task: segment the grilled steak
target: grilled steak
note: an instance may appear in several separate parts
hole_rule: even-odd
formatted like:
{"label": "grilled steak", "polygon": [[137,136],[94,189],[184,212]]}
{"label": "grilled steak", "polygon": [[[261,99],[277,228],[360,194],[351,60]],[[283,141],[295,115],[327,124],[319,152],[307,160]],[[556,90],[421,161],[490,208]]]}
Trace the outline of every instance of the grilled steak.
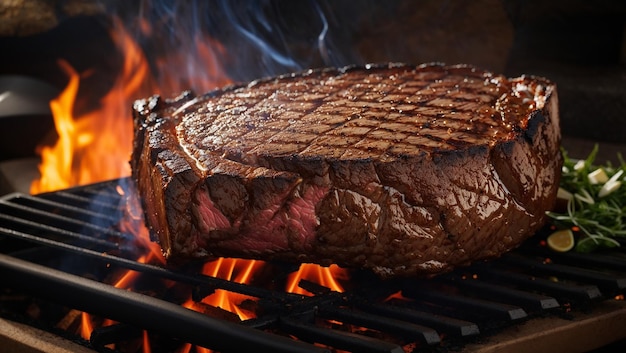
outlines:
{"label": "grilled steak", "polygon": [[381,277],[433,275],[479,259],[493,258],[517,246],[541,227],[555,200],[562,163],[556,87],[547,80],[535,77],[508,78],[465,65],[451,66],[432,64],[419,66],[389,65],[317,70],[256,81],[246,85],[229,87],[196,97],[189,94],[168,101],[155,96],[134,103],[135,136],[131,167],[145,211],[146,221],[168,259],[212,258],[220,256],[328,264],[371,269]]}

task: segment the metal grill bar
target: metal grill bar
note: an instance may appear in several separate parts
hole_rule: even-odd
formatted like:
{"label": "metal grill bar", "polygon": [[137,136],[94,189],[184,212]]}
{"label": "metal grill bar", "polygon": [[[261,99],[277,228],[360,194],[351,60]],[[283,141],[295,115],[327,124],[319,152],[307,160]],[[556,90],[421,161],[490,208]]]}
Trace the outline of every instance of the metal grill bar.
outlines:
{"label": "metal grill bar", "polygon": [[550,257],[558,262],[572,265],[579,268],[592,268],[609,269],[621,273],[626,273],[626,254],[613,254],[609,253],[598,256],[588,254],[572,252],[552,254],[548,254],[544,251],[540,252],[545,257]]}
{"label": "metal grill bar", "polygon": [[448,294],[444,292],[412,287],[403,292],[408,296],[421,300],[449,307],[457,307],[468,311],[487,314],[495,319],[508,321],[524,319],[529,315],[521,308],[516,306],[501,303],[497,302],[457,295]]}
{"label": "metal grill bar", "polygon": [[95,348],[104,347],[107,345],[116,343],[122,341],[126,341],[139,338],[143,333],[142,329],[126,324],[115,324],[112,325],[101,327],[94,329],[90,336],[90,342]]}
{"label": "metal grill bar", "polygon": [[125,236],[122,233],[114,231],[109,228],[101,226],[88,222],[82,220],[35,208],[26,206],[16,203],[23,196],[18,194],[15,198],[8,199],[11,201],[0,200],[0,210],[6,212],[9,210],[14,211],[10,214],[15,214],[26,219],[37,220],[42,223],[48,221],[69,227],[76,226],[85,231],[92,231],[92,234],[98,233],[121,237]]}
{"label": "metal grill bar", "polygon": [[314,342],[320,342],[342,350],[370,353],[405,353],[400,345],[365,336],[359,335],[353,333],[316,327],[316,326],[297,320],[287,317],[280,320],[280,328],[299,337],[304,340]]}
{"label": "metal grill bar", "polygon": [[434,329],[415,324],[405,321],[398,320],[386,317],[366,313],[347,308],[332,306],[324,306],[319,308],[318,315],[331,320],[335,320],[360,326],[382,331],[391,332],[404,338],[412,341],[416,340],[431,345],[436,344],[440,342],[440,338],[438,334]]}
{"label": "metal grill bar", "polygon": [[87,207],[91,209],[97,209],[99,213],[109,211],[115,214],[119,213],[119,209],[118,205],[120,201],[120,194],[105,194],[104,192],[95,195],[98,197],[93,197],[93,193],[89,195],[92,197],[74,194],[64,191],[59,191],[52,194],[42,195],[50,200],[51,200],[61,204],[69,203],[78,206]]}
{"label": "metal grill bar", "polygon": [[558,302],[555,298],[526,291],[524,291],[491,283],[476,279],[470,280],[450,279],[444,282],[464,289],[464,292],[469,292],[480,295],[481,297],[496,301],[501,301],[518,305],[528,311],[549,310],[560,306]]}
{"label": "metal grill bar", "polygon": [[376,304],[372,302],[367,304],[357,305],[360,309],[387,316],[396,318],[404,321],[411,322],[435,329],[436,331],[451,335],[462,337],[467,337],[477,335],[480,333],[479,327],[475,323],[430,313],[422,312],[412,309],[394,305]]}
{"label": "metal grill bar", "polygon": [[[18,203],[32,210],[34,209],[47,211],[52,214],[54,214],[56,210],[62,210],[66,215],[70,215],[69,219],[77,219],[90,220],[89,224],[114,224],[119,221],[119,217],[115,215],[101,213],[92,211],[88,209],[73,206],[48,200],[42,197],[35,197],[27,195],[21,195],[21,196],[12,200],[14,203]],[[115,213],[119,213],[119,209],[115,208]]]}
{"label": "metal grill bar", "polygon": [[505,283],[510,283],[520,287],[532,289],[550,295],[557,297],[565,298],[565,300],[570,300],[587,301],[600,299],[604,296],[596,285],[579,285],[561,282],[557,282],[543,278],[490,268],[490,269],[481,268],[478,272],[485,278],[492,278]]}
{"label": "metal grill bar", "polygon": [[[44,233],[60,235],[67,239],[71,239],[88,243],[92,243],[97,246],[108,247],[112,249],[118,248],[119,244],[98,238],[94,238],[93,236],[87,236],[83,234],[70,231],[57,227],[44,224],[40,222],[32,221],[27,219],[0,214],[0,219],[4,220],[2,224],[11,223],[17,228],[27,227],[38,233]],[[29,236],[27,233],[19,232],[9,228],[1,227],[0,231],[7,233],[12,232],[17,236],[22,235],[22,238],[28,238]]]}
{"label": "metal grill bar", "polygon": [[508,254],[500,260],[507,264],[518,266],[522,266],[530,271],[535,273],[539,272],[570,279],[582,282],[595,284],[605,291],[617,291],[626,288],[626,277],[613,275],[598,271],[577,267],[544,262],[522,257],[521,255],[512,254]]}

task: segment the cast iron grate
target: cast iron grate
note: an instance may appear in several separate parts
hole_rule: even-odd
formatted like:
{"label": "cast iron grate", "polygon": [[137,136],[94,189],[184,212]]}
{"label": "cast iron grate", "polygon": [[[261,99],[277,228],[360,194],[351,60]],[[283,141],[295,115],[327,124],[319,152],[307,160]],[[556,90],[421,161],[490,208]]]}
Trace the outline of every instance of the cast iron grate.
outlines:
{"label": "cast iron grate", "polygon": [[[299,285],[314,295],[303,296],[276,289],[276,283],[293,269],[290,265],[270,264],[271,285],[243,284],[203,275],[188,268],[173,268],[136,261],[137,245],[133,236],[119,226],[126,213],[127,178],[39,195],[9,194],[0,199],[0,273],[3,287],[18,289],[71,308],[113,320],[116,324],[94,328],[87,345],[99,351],[116,350],[119,342],[141,337],[143,330],[158,336],[166,350],[183,342],[220,351],[324,352],[333,350],[367,352],[428,352],[462,345],[535,316],[564,315],[574,307],[589,307],[594,303],[623,293],[626,286],[626,258],[618,253],[600,256],[549,253],[533,239],[517,250],[496,261],[485,262],[428,280],[399,280],[382,281],[367,273],[353,270],[346,292],[339,293],[312,282],[300,281]],[[217,289],[242,294],[257,299],[246,303],[258,315],[252,319],[238,321],[210,310],[202,313],[183,308],[178,292],[189,293],[196,302]],[[139,289],[131,291],[116,288],[107,281],[113,271],[134,270],[150,280]],[[159,291],[152,288],[154,280],[176,282],[175,287]]]}

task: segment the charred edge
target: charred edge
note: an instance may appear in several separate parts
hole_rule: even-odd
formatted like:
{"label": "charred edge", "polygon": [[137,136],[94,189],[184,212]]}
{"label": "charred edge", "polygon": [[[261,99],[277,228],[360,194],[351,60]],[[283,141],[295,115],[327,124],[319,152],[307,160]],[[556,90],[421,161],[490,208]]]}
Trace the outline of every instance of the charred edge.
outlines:
{"label": "charred edge", "polygon": [[543,112],[538,110],[531,113],[530,118],[529,116],[527,127],[523,131],[523,136],[525,140],[532,144],[533,144],[535,140],[541,132],[541,127],[547,123],[547,119]]}
{"label": "charred edge", "polygon": [[165,99],[159,95],[154,95],[147,98],[136,100],[133,104],[133,116],[136,127],[146,127],[152,125],[161,120],[162,120],[161,113],[169,109],[176,109],[197,97],[192,91],[188,90],[182,92],[177,96]]}

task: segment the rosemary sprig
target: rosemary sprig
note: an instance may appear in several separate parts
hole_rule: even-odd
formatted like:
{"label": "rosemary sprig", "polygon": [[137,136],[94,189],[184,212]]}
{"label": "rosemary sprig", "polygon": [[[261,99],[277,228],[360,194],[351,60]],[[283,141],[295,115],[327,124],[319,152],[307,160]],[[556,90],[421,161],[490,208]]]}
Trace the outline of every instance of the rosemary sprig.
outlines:
{"label": "rosemary sprig", "polygon": [[569,157],[566,151],[562,150],[564,161],[560,185],[561,189],[559,194],[567,199],[566,212],[547,212],[558,228],[573,228],[577,236],[575,251],[582,252],[590,252],[597,249],[619,247],[621,238],[626,242],[626,184],[626,168],[626,164],[621,155],[617,155],[621,165],[613,167],[609,161],[604,165],[596,165],[595,161],[598,151],[597,144],[585,160],[576,160]]}

